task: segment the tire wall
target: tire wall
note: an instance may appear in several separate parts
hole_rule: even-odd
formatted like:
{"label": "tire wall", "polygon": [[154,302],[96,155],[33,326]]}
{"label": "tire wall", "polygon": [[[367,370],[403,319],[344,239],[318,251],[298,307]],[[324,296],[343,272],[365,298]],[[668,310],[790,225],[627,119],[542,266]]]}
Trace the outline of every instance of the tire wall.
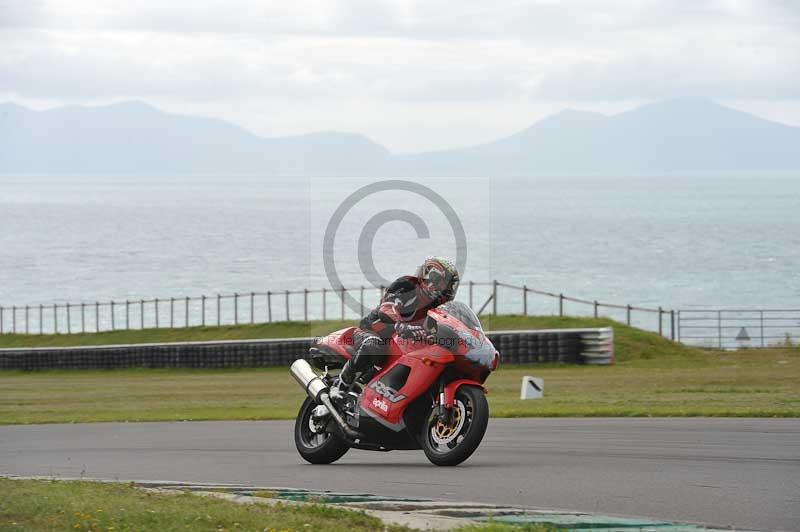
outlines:
{"label": "tire wall", "polygon": [[[157,344],[25,349],[0,349],[0,369],[31,370],[58,369],[103,369],[136,367],[157,368],[210,368],[287,367],[297,358],[306,357],[314,338],[299,339]],[[486,333],[501,355],[501,364],[613,364],[613,332],[611,328],[595,329],[574,329],[539,331],[517,331]]]}

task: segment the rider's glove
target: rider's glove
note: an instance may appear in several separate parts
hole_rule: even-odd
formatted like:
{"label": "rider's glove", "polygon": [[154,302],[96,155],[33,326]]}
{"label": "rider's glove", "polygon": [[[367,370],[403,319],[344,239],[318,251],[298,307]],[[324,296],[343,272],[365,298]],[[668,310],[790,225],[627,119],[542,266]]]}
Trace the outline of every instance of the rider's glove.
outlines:
{"label": "rider's glove", "polygon": [[397,322],[395,325],[395,331],[401,338],[412,339],[416,341],[424,341],[427,337],[427,333],[423,327],[401,322]]}

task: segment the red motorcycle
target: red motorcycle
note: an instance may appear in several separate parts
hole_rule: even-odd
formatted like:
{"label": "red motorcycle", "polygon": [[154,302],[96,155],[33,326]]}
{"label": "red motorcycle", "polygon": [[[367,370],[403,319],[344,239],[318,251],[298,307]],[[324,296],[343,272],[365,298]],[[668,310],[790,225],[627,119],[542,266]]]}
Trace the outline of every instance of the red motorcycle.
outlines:
{"label": "red motorcycle", "polygon": [[487,426],[489,414],[483,383],[499,363],[499,354],[484,333],[477,317],[469,307],[459,302],[450,302],[429,311],[423,325],[428,335],[427,341],[406,340],[395,335],[389,339],[383,367],[374,367],[362,373],[342,400],[332,401],[329,391],[335,377],[328,371],[341,368],[353,353],[353,327],[340,330],[318,341],[310,350],[311,362],[323,373],[319,376],[305,359],[298,359],[291,365],[290,372],[308,395],[297,416],[294,433],[296,447],[302,457],[312,464],[329,464],[339,459],[351,448],[381,451],[422,449],[433,464],[444,466],[457,465],[470,457],[480,444]]}

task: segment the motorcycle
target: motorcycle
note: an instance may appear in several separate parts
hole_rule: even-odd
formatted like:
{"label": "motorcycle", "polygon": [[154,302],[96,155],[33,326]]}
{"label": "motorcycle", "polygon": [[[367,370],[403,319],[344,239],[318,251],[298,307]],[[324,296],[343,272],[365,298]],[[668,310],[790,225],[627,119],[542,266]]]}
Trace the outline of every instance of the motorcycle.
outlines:
{"label": "motorcycle", "polygon": [[[341,458],[350,448],[378,451],[422,449],[431,463],[441,466],[457,465],[471,456],[482,441],[488,422],[489,412],[484,383],[491,372],[497,368],[500,355],[483,332],[479,319],[467,305],[452,301],[429,311],[422,324],[427,334],[426,340],[407,340],[394,335],[388,339],[383,367],[374,366],[360,375],[342,397],[335,400],[329,395],[335,377],[331,370],[341,369],[352,356],[354,327],[345,328],[318,340],[310,350],[311,365],[306,359],[298,359],[290,367],[291,374],[308,395],[301,407],[295,422],[294,437],[297,450],[304,459],[313,464],[330,464]],[[311,364],[322,372],[317,374]]]}

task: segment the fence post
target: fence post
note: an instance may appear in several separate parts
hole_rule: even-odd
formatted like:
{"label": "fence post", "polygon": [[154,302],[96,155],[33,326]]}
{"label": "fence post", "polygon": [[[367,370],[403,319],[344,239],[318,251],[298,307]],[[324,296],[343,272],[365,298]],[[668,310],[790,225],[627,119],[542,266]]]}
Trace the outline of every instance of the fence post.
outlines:
{"label": "fence post", "polygon": [[363,316],[365,314],[364,301],[364,285],[360,286],[360,314]]}
{"label": "fence post", "polygon": [[25,307],[25,334],[28,335],[29,333],[29,307],[27,304]]}
{"label": "fence post", "polygon": [[304,322],[308,322],[308,292],[309,292],[307,288],[304,288],[304,301],[303,305],[304,311]]}
{"label": "fence post", "polygon": [[94,332],[100,332],[99,308],[99,303],[97,300],[95,303],[95,327],[96,331]]}
{"label": "fence post", "polygon": [[205,295],[201,295],[201,326],[205,328],[206,322],[206,299],[207,299]]}
{"label": "fence post", "polygon": [[17,332],[16,319],[16,306],[12,306],[12,332],[15,333]]}
{"label": "fence post", "polygon": [[327,319],[327,315],[326,312],[327,308],[326,301],[326,296],[327,290],[323,286],[322,291],[322,317],[323,321]]}
{"label": "fence post", "polygon": [[85,303],[81,302],[81,332],[85,334]]}
{"label": "fence post", "polygon": [[671,311],[670,309],[670,325],[671,329],[670,334],[670,339],[674,341],[675,339],[675,312],[673,308]]}
{"label": "fence post", "polygon": [[760,327],[761,347],[765,347],[764,328],[764,312],[762,309],[760,312]]}
{"label": "fence post", "polygon": [[[43,306],[41,303],[39,306],[39,334],[42,335],[43,333]],[[0,328],[0,332],[2,331]]]}
{"label": "fence post", "polygon": [[677,327],[677,341],[680,342],[681,340],[681,312],[682,311],[678,310],[677,315],[677,324],[676,329]]}
{"label": "fence post", "polygon": [[169,321],[170,325],[170,329],[174,328],[174,298],[170,298],[170,319]]}
{"label": "fence post", "polygon": [[116,329],[115,324],[115,302],[111,301],[110,305],[111,311],[111,330],[113,331]]}
{"label": "fence post", "polygon": [[53,307],[54,317],[54,334],[58,334],[58,318],[57,311],[58,305],[54,303]]}
{"label": "fence post", "polygon": [[129,311],[130,304],[129,300],[126,300],[125,304],[126,322],[126,330],[130,330]]}
{"label": "fence post", "polygon": [[144,324],[144,301],[142,298],[140,301],[140,329],[144,329],[145,325]]}
{"label": "fence post", "polygon": [[67,330],[68,334],[71,334],[71,304],[67,302],[66,307],[66,312]]}
{"label": "fence post", "polygon": [[719,349],[722,349],[722,328],[721,324],[722,318],[722,313],[720,309],[718,312],[718,343]]}
{"label": "fence post", "polygon": [[0,307],[0,333],[1,335],[4,331],[4,326],[3,319],[4,309],[1,305]]}
{"label": "fence post", "polygon": [[234,293],[234,324],[238,326],[238,299],[239,295],[238,293]]}
{"label": "fence post", "polygon": [[494,280],[493,283],[492,301],[493,309],[493,315],[497,316],[497,310],[498,284],[497,280]]}
{"label": "fence post", "polygon": [[271,323],[272,321],[272,317],[271,296],[271,291],[267,291],[267,297],[268,317],[268,322]]}
{"label": "fence post", "polygon": [[290,293],[289,290],[285,290],[285,296],[286,316],[286,322],[291,321],[290,318],[289,301],[289,297]]}
{"label": "fence post", "polygon": [[255,293],[251,291],[250,298],[250,323],[254,325],[254,299]]}
{"label": "fence post", "polygon": [[658,326],[659,336],[663,336],[663,311],[661,306],[659,306],[658,309]]}
{"label": "fence post", "polygon": [[631,306],[632,305],[628,304],[626,306],[626,323],[629,327],[631,324]]}
{"label": "fence post", "polygon": [[528,315],[528,308],[527,291],[528,293],[527,285],[523,285],[523,315],[526,316]]}
{"label": "fence post", "polygon": [[562,292],[560,295],[559,293],[559,316],[562,317],[564,316],[563,308],[564,296]]}
{"label": "fence post", "polygon": [[469,307],[472,308],[473,306],[473,290],[474,282],[470,279],[469,286]]}
{"label": "fence post", "polygon": [[190,297],[187,296],[185,299],[185,327],[188,328],[190,320],[189,319],[189,311]]}
{"label": "fence post", "polygon": [[217,326],[221,326],[221,294],[218,293],[216,297],[216,308]]}
{"label": "fence post", "polygon": [[593,303],[594,311],[594,318],[597,319],[598,317],[598,301],[596,300],[594,300],[594,305]]}
{"label": "fence post", "polygon": [[154,301],[155,317],[155,328],[159,328],[159,299],[155,297]]}
{"label": "fence post", "polygon": [[340,308],[341,320],[344,321],[345,317],[345,300],[346,290],[344,286],[342,286],[341,289],[341,295]]}

